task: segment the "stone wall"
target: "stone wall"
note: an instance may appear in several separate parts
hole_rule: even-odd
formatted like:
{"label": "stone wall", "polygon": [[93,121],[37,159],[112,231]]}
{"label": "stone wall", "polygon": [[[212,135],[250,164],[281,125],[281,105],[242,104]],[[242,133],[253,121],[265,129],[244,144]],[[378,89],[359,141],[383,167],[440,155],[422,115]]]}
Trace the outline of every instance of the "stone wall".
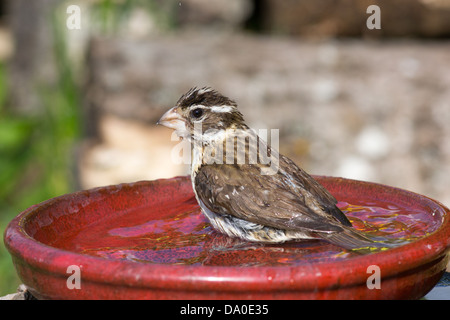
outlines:
{"label": "stone wall", "polygon": [[384,183],[428,195],[450,206],[450,90],[450,43],[442,42],[388,41],[383,42],[356,40],[334,41],[310,41],[288,38],[227,34],[211,36],[194,32],[188,32],[170,36],[154,37],[138,41],[119,39],[96,39],[91,42],[89,53],[89,79],[86,89],[86,117],[90,122],[90,137],[82,149],[80,164],[82,188],[121,182],[166,177],[186,173],[186,166],[172,164],[170,158],[171,148],[178,142],[170,141],[171,130],[163,128],[156,128],[155,123],[165,110],[172,106],[185,91],[194,86],[211,86],[237,101],[249,124],[256,129],[280,129],[280,149],[308,171],[314,174],[341,176]]}

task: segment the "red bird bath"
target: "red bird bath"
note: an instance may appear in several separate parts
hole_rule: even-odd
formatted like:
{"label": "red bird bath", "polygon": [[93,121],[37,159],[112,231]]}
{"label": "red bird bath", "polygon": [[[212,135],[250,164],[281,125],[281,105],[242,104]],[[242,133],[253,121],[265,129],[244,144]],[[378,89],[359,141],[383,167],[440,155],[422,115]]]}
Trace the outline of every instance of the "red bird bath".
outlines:
{"label": "red bird bath", "polygon": [[20,278],[35,297],[43,299],[414,299],[423,297],[438,281],[445,270],[449,258],[450,238],[450,219],[449,210],[436,201],[408,191],[372,183],[329,177],[316,177],[339,201],[338,205],[349,218],[355,228],[394,241],[407,241],[403,245],[389,250],[365,253],[348,251],[321,241],[292,242],[279,245],[262,245],[229,238],[213,231],[201,213],[193,195],[190,179],[186,176],[166,180],[148,181],[97,188],[66,195],[43,202],[24,211],[11,222],[5,233],[5,242]]}

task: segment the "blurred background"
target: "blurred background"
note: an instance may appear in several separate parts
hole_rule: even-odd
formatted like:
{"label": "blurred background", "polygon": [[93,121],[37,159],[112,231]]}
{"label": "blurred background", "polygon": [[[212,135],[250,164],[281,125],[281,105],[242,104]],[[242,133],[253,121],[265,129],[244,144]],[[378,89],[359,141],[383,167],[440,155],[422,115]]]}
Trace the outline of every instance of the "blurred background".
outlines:
{"label": "blurred background", "polygon": [[[10,220],[29,206],[62,194],[98,186],[188,174],[186,165],[176,165],[171,160],[171,148],[178,143],[170,140],[171,130],[156,127],[154,122],[192,86],[210,86],[235,100],[253,129],[280,129],[280,150],[312,174],[338,176],[378,182],[403,188],[432,197],[450,206],[450,0],[150,0],[32,0],[0,0],[0,231],[2,235]],[[16,291],[19,282],[3,242],[0,246],[0,296]],[[368,29],[366,22],[371,16],[366,9],[371,5],[380,6],[381,29]],[[74,4],[80,11],[72,11]]]}

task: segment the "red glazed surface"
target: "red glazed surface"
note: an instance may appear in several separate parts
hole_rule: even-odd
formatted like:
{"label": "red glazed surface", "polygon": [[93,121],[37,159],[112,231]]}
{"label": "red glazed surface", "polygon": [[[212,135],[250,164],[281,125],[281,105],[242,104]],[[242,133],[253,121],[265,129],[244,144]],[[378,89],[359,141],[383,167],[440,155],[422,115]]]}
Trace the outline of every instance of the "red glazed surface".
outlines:
{"label": "red glazed surface", "polygon": [[[435,231],[423,238],[397,248],[371,254],[354,256],[334,261],[321,260],[290,266],[224,266],[155,264],[102,258],[61,249],[64,239],[103,220],[107,221],[115,214],[126,214],[134,209],[144,208],[163,213],[165,206],[179,202],[192,202],[193,195],[189,178],[180,177],[166,180],[148,181],[99,188],[58,197],[29,208],[14,219],[5,231],[5,243],[10,253],[19,276],[36,297],[51,299],[409,299],[421,298],[436,284],[444,271],[449,258],[450,236],[450,219],[449,210],[436,201],[420,195],[396,188],[370,183],[331,177],[315,177],[340,201],[355,199],[385,200],[426,213],[438,226]],[[367,268],[372,265],[379,266],[381,273],[381,289],[368,289],[366,282],[370,274]],[[67,269],[71,265],[81,266],[81,289],[68,289],[67,280],[71,274]]]}

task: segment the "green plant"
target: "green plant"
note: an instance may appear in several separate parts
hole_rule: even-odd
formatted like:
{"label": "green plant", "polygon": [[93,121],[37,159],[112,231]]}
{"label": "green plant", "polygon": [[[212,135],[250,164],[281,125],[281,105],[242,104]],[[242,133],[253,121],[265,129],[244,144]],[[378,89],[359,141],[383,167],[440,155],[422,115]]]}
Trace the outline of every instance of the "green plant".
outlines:
{"label": "green plant", "polygon": [[[81,102],[78,85],[67,52],[67,46],[61,26],[65,23],[55,14],[52,24],[53,30],[54,49],[58,74],[58,80],[54,86],[36,84],[43,110],[37,116],[17,115],[11,111],[14,105],[7,109],[5,105],[7,96],[6,70],[4,65],[0,65],[0,231],[2,235],[9,221],[20,212],[30,206],[45,200],[74,190],[73,162],[73,147],[80,135],[80,108]],[[9,256],[3,244],[0,248],[0,296],[15,291],[19,283]]]}

